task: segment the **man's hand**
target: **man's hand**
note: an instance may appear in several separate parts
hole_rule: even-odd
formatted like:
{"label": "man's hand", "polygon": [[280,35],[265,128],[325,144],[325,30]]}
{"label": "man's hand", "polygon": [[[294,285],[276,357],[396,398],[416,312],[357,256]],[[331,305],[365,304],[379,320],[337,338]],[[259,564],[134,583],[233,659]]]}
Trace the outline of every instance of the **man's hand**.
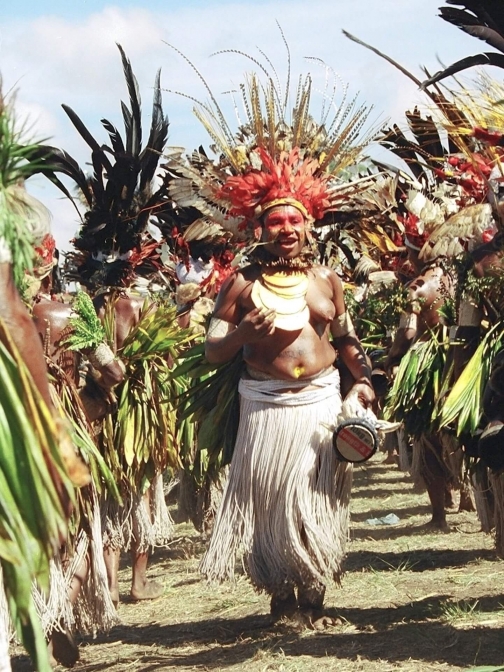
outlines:
{"label": "man's hand", "polygon": [[356,382],[352,387],[349,394],[355,394],[356,392],[360,404],[365,408],[371,408],[373,403],[375,400],[375,393],[371,383],[369,382]]}
{"label": "man's hand", "polygon": [[256,342],[267,336],[272,335],[274,331],[274,321],[276,313],[273,309],[267,310],[255,308],[244,316],[237,328],[237,329],[244,344]]}

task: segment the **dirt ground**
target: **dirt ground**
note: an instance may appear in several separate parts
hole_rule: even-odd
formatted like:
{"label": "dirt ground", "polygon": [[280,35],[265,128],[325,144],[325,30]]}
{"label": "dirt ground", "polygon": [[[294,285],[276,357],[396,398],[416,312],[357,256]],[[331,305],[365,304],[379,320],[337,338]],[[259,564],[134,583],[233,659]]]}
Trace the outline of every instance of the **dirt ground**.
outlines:
{"label": "dirt ground", "polygon": [[[415,493],[408,476],[393,466],[383,464],[384,454],[380,453],[367,466],[356,469],[353,492],[351,537],[342,588],[330,588],[325,599],[330,615],[339,617],[341,623],[321,631],[301,629],[293,623],[269,624],[269,599],[254,592],[243,575],[233,586],[208,586],[198,575],[197,568],[205,543],[189,524],[177,525],[176,536],[168,549],[156,549],[150,567],[150,576],[165,583],[165,596],[148,603],[128,603],[130,571],[125,563],[121,573],[121,602],[118,613],[122,623],[107,634],[80,643],[81,659],[74,669],[78,672],[222,671],[279,672],[351,671],[356,672],[428,671],[447,672],[504,665],[504,562],[495,556],[492,537],[481,532],[475,513],[449,513],[450,534],[433,534],[421,528],[430,516],[426,493]],[[393,513],[401,519],[395,525],[371,525],[368,520]],[[26,672],[33,668],[23,655],[13,657],[13,672]]]}

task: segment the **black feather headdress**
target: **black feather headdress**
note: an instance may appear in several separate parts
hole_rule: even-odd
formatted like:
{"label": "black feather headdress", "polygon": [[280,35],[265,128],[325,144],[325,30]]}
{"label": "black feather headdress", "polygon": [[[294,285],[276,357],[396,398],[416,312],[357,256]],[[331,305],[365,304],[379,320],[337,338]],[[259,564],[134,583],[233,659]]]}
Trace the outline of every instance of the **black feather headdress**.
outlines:
{"label": "black feather headdress", "polygon": [[57,174],[67,175],[75,182],[80,198],[86,208],[78,235],[73,241],[77,252],[69,254],[81,282],[95,286],[127,286],[148,262],[144,249],[145,233],[148,223],[161,215],[163,211],[173,207],[163,180],[155,184],[156,172],[167,141],[169,121],[162,108],[159,70],[155,78],[151,125],[147,143],[142,147],[141,101],[137,81],[130,62],[121,46],[118,44],[129,95],[129,106],[121,101],[122,114],[124,125],[124,138],[109,120],[102,118],[101,122],[108,135],[108,144],[101,144],[94,138],[78,115],[67,105],[61,106],[91,150],[92,175],[88,177],[73,158],[64,151],[49,147],[41,148],[46,168],[42,171],[69,197],[69,192]]}

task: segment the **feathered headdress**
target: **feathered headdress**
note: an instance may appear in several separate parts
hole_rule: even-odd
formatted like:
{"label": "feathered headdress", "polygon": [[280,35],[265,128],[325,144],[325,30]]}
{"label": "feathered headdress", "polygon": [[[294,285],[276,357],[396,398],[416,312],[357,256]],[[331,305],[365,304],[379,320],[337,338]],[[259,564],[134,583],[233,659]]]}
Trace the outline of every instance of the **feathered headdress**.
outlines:
{"label": "feathered headdress", "polygon": [[162,109],[159,70],[155,79],[151,127],[146,146],[142,148],[141,104],[137,81],[123,49],[118,44],[130,100],[130,107],[121,102],[125,133],[124,140],[111,121],[103,118],[102,123],[109,136],[110,145],[100,145],[90,133],[79,117],[70,107],[63,105],[65,111],[80,134],[92,150],[93,175],[88,179],[75,160],[63,151],[48,147],[44,147],[45,172],[68,197],[72,196],[56,175],[61,173],[71,177],[79,189],[81,199],[87,209],[78,234],[73,242],[77,252],[67,255],[74,269],[73,278],[92,286],[127,286],[138,275],[152,273],[160,265],[158,249],[159,245],[145,234],[149,222],[156,219],[162,210],[172,208],[164,182],[157,186],[154,182],[168,134],[168,120]]}
{"label": "feathered headdress", "polygon": [[417,108],[406,113],[410,133],[413,139],[409,139],[396,125],[387,130],[381,142],[407,163],[415,180],[402,180],[398,185],[403,194],[398,193],[397,200],[399,205],[397,219],[404,229],[404,241],[410,247],[419,251],[421,260],[428,261],[440,256],[452,257],[483,241],[487,233],[496,229],[491,201],[492,189],[490,178],[495,165],[495,158],[482,147],[467,129],[472,127],[467,107],[461,104],[460,96],[452,92],[451,101],[440,95],[436,96],[441,117],[437,120],[428,115],[422,115]]}
{"label": "feathered headdress", "polygon": [[321,164],[315,159],[300,160],[300,151],[297,147],[288,152],[281,152],[276,162],[265,149],[258,147],[255,152],[261,165],[260,168],[250,168],[243,174],[230,177],[217,193],[217,198],[230,201],[231,206],[229,212],[233,216],[256,219],[262,215],[265,210],[279,204],[291,204],[301,210],[305,217],[311,220],[321,220],[331,204],[328,182],[329,175],[316,176]]}
{"label": "feathered headdress", "polygon": [[309,109],[313,90],[311,74],[299,79],[294,106],[290,111],[290,55],[284,38],[288,54],[288,72],[286,89],[283,93],[276,71],[272,74],[257,60],[242,52],[231,50],[252,60],[266,74],[266,83],[261,82],[257,74],[249,74],[238,89],[245,117],[241,120],[236,99],[234,104],[239,120],[238,129],[233,132],[209,87],[205,84],[211,100],[209,104],[197,103],[194,111],[214,142],[212,149],[220,156],[216,162],[212,161],[201,151],[195,152],[185,161],[172,162],[167,165],[179,177],[170,186],[170,193],[179,206],[192,205],[239,237],[247,222],[258,219],[269,206],[285,203],[295,205],[310,221],[322,219],[327,212],[338,207],[355,187],[344,170],[356,163],[363,149],[374,135],[374,131],[363,131],[371,109],[357,105],[355,98],[348,103],[346,87],[340,104],[336,103],[336,76],[332,87],[322,93],[321,119],[315,120]]}

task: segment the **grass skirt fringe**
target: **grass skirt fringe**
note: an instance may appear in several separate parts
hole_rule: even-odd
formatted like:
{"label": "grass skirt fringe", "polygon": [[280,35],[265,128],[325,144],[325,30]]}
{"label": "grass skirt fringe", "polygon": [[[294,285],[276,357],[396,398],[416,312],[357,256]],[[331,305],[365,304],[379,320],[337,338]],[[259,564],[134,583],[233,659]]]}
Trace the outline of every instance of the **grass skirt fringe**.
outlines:
{"label": "grass skirt fringe", "polygon": [[294,584],[306,586],[321,583],[325,586],[331,579],[339,581],[348,533],[349,514],[348,509],[352,475],[351,465],[338,461],[332,446],[332,431],[341,408],[338,372],[308,382],[312,389],[291,393],[283,390],[308,386],[306,382],[241,380],[239,389],[241,397],[240,424],[229,475],[209,546],[199,569],[210,580],[232,579],[237,551],[243,551],[247,573],[256,589],[272,593]]}
{"label": "grass skirt fringe", "polygon": [[131,492],[122,494],[123,505],[108,497],[103,498],[101,505],[101,518],[103,530],[104,547],[113,549],[130,550],[135,540],[138,552],[143,553],[156,546],[166,546],[173,536],[174,524],[167,507],[165,497],[162,474],[157,474],[154,479],[148,491],[147,497]]}
{"label": "grass skirt fringe", "polygon": [[[49,592],[47,594],[40,589],[38,585],[34,584],[32,590],[33,599],[37,610],[44,633],[47,637],[54,630],[60,630],[65,627],[72,627],[74,623],[72,608],[68,595],[69,589],[69,581],[68,574],[64,571],[60,557],[56,556],[50,562]],[[74,557],[77,558],[77,552]]]}
{"label": "grass skirt fringe", "polygon": [[82,634],[92,634],[94,638],[98,632],[107,632],[120,621],[109,590],[106,567],[104,559],[101,521],[98,501],[96,491],[93,491],[93,514],[90,526],[90,533],[81,532],[77,541],[75,557],[67,571],[68,580],[70,583],[80,561],[88,555],[89,569],[73,610],[77,630]]}

